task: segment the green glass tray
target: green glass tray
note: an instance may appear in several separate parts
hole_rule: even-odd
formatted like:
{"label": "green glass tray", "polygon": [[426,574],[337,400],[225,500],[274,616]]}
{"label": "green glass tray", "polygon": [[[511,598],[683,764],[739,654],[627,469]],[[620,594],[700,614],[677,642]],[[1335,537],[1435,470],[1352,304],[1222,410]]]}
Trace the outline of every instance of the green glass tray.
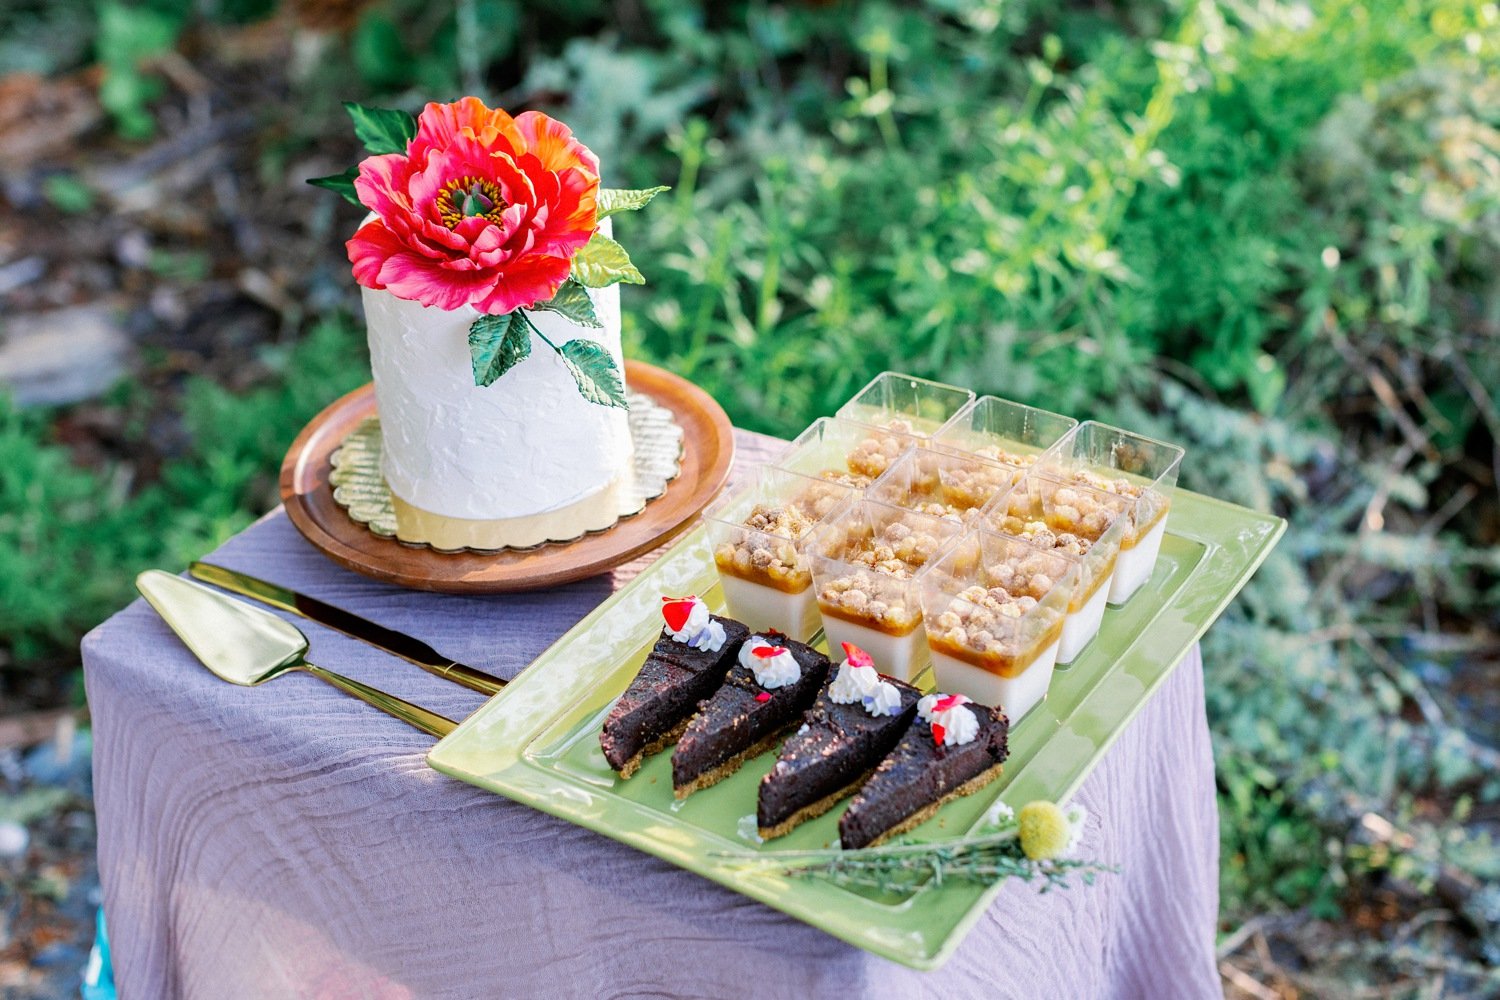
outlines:
{"label": "green glass tray", "polygon": [[[843,805],[766,846],[756,844],[754,815],[758,782],[776,759],[771,752],[747,763],[735,776],[678,804],[673,795],[668,752],[654,756],[627,782],[618,781],[599,751],[598,736],[605,713],[638,670],[660,630],[660,596],[696,593],[719,611],[723,601],[706,536],[701,525],[578,624],[431,751],[427,759],[435,769],[616,839],[755,898],[861,948],[918,969],[933,969],[945,960],[999,890],[954,881],[925,885],[906,895],[870,893],[739,865],[720,855],[831,846]],[[1071,796],[1108,748],[1262,562],[1285,528],[1284,520],[1179,489],[1154,575],[1126,606],[1108,609],[1099,635],[1073,663],[1055,673],[1047,698],[1012,731],[1004,775],[978,794],[950,803],[912,835],[936,841],[966,833],[998,796],[1015,808],[1038,797],[1063,802]]]}

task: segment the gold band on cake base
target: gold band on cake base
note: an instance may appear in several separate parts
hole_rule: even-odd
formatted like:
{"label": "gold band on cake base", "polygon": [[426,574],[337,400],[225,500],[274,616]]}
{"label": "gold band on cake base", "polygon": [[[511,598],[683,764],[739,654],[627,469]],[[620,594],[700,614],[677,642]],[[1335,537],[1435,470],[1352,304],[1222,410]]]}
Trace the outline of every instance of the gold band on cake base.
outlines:
{"label": "gold band on cake base", "polygon": [[354,520],[378,536],[445,551],[491,551],[526,548],[549,542],[569,542],[589,532],[607,529],[621,519],[637,514],[651,501],[663,495],[681,470],[683,432],[670,410],[643,393],[627,390],[633,456],[630,468],[599,491],[566,507],[536,515],[490,520],[467,519],[441,515],[418,508],[396,497],[381,473],[382,437],[378,417],[368,417],[346,436],[331,456],[330,482],[335,502]]}
{"label": "gold band on cake base", "polygon": [[554,539],[569,539],[610,526],[620,519],[621,495],[632,475],[627,472],[596,493],[555,510],[527,516],[496,519],[468,519],[437,514],[411,505],[392,492],[389,498],[395,514],[397,539],[405,543],[427,545],[440,551],[485,550],[532,547]]}

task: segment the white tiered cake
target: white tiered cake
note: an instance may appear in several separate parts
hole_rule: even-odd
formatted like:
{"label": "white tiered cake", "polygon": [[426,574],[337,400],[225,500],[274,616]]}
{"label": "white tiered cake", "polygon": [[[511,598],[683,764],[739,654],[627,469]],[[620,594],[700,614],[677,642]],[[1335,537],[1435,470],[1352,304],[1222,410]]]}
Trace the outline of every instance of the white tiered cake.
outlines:
{"label": "white tiered cake", "polygon": [[470,96],[448,104],[429,103],[417,117],[400,110],[345,104],[369,155],[353,170],[312,180],[370,212],[345,247],[364,303],[381,434],[381,471],[391,496],[398,540],[445,550],[523,547],[570,539],[614,524],[639,497],[623,369],[618,282],[644,283],[625,248],[611,238],[613,214],[640,210],[666,188],[602,189],[598,159],[563,123],[534,110],[514,116]]}
{"label": "white tiered cake", "polygon": [[[393,496],[402,540],[427,543],[441,549],[519,547],[568,538],[612,524],[618,517],[617,491],[632,469],[632,448],[627,411],[586,401],[559,356],[534,337],[532,353],[491,386],[475,386],[468,340],[470,324],[481,314],[469,307],[445,311],[398,298],[385,291],[362,290],[383,440],[382,469]],[[558,345],[581,336],[604,345],[623,372],[618,285],[588,290],[602,328],[585,328],[550,310],[527,314],[540,332]]]}

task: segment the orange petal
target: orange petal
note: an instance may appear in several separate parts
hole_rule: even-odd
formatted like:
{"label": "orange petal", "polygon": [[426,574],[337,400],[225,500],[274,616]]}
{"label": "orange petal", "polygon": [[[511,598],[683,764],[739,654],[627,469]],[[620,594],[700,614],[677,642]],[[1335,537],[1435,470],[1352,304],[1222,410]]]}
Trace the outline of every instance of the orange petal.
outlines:
{"label": "orange petal", "polygon": [[583,170],[597,180],[600,171],[597,157],[575,137],[567,125],[540,112],[530,111],[515,117],[515,128],[524,139],[526,151],[533,153],[547,170],[557,172],[571,168]]}

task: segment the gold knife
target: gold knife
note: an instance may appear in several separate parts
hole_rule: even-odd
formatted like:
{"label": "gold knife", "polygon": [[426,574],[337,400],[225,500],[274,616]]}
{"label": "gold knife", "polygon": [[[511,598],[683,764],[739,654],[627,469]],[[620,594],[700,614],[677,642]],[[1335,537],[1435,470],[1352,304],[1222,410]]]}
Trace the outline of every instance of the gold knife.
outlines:
{"label": "gold knife", "polygon": [[331,628],[409,661],[429,673],[487,695],[496,694],[506,682],[487,673],[443,656],[429,645],[406,634],[384,627],[345,610],[278,585],[219,565],[194,560],[189,567],[190,574],[203,581]]}
{"label": "gold knife", "polygon": [[457,722],[368,685],[313,664],[306,659],[309,644],[305,635],[296,627],[268,611],[231,598],[207,586],[158,570],[148,570],[137,576],[137,589],[206,668],[225,681],[244,686],[256,687],[291,671],[305,671],[334,687],[422,731],[441,738],[454,731]]}

